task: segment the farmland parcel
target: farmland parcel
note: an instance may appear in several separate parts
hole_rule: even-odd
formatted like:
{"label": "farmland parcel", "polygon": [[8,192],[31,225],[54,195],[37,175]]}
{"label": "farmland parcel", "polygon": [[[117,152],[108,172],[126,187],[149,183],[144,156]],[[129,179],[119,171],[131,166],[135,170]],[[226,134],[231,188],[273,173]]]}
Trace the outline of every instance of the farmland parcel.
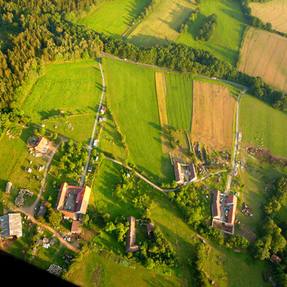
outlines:
{"label": "farmland parcel", "polygon": [[224,86],[205,82],[195,81],[193,87],[193,112],[192,125],[191,138],[193,142],[198,142],[204,144],[208,147],[217,150],[231,150],[233,139],[233,124],[236,100],[231,96],[228,88]]}
{"label": "farmland parcel", "polygon": [[183,22],[186,17],[188,17],[192,7],[195,7],[189,1],[183,0],[160,0],[154,7],[152,11],[134,31],[131,35],[131,38],[134,43],[144,46],[151,46],[155,44],[162,43],[166,43],[170,40],[175,40],[179,34],[177,30]]}
{"label": "farmland parcel", "polygon": [[277,30],[281,32],[287,32],[287,1],[285,0],[273,0],[268,2],[262,3],[250,3],[250,7],[252,11],[252,14],[260,19],[265,23],[271,23],[273,28],[273,29]]}
{"label": "farmland parcel", "polygon": [[161,134],[161,128],[158,109],[154,71],[153,69],[142,67],[141,66],[108,59],[104,59],[104,66],[108,88],[107,91],[107,101],[113,115],[115,121],[118,126],[120,131],[124,136],[124,140],[127,145],[129,152],[129,159],[134,162],[141,171],[155,179],[162,179],[166,180],[171,178],[172,174],[171,165],[168,156],[162,153]]}
{"label": "farmland parcel", "polygon": [[239,65],[239,70],[252,76],[260,76],[267,83],[278,89],[287,92],[287,39],[276,34],[261,30],[250,28],[245,37],[242,49],[241,50],[241,55]]}

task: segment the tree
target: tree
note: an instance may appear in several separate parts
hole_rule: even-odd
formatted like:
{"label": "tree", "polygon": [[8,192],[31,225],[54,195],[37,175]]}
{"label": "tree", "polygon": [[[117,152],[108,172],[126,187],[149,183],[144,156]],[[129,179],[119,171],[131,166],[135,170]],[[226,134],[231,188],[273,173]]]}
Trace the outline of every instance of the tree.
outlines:
{"label": "tree", "polygon": [[49,223],[54,227],[52,228],[59,229],[61,227],[62,215],[62,213],[53,209],[52,207],[49,211]]}

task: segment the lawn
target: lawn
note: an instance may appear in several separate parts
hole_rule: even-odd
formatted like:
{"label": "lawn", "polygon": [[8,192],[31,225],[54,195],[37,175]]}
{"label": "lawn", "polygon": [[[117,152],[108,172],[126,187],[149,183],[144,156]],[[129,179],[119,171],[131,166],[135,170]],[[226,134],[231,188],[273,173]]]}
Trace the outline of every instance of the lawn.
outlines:
{"label": "lawn", "polygon": [[286,131],[287,119],[287,115],[279,111],[274,109],[261,101],[253,97],[249,96],[245,96],[241,99],[240,108],[240,129],[242,132],[242,139],[245,145],[250,145],[264,148],[270,151],[274,156],[283,157],[287,157],[287,135]]}
{"label": "lawn", "polygon": [[78,141],[87,141],[91,134],[101,90],[101,77],[97,62],[90,60],[83,60],[84,61],[45,65],[43,74],[36,82],[32,88],[29,95],[24,99],[23,108],[26,114],[30,115],[32,123],[43,124],[50,129]]}
{"label": "lawn", "polygon": [[112,1],[104,1],[90,10],[87,14],[80,18],[77,22],[97,31],[98,32],[103,32],[107,34],[115,35],[119,36],[125,32],[131,24],[134,18],[138,16],[146,5],[151,1],[147,0],[114,0]]}
{"label": "lawn", "polygon": [[141,66],[108,59],[104,59],[104,68],[107,84],[107,102],[116,123],[124,139],[123,139],[129,150],[129,160],[135,163],[137,167],[152,179],[157,181],[161,180],[165,181],[169,181],[173,179],[171,166],[168,155],[163,154],[160,136],[161,132],[155,87],[154,70],[150,68],[141,67]]}
{"label": "lawn", "polygon": [[[235,65],[238,59],[240,47],[246,23],[243,13],[242,13],[239,1],[233,0],[202,0],[199,5],[200,13],[196,21],[191,25],[189,27],[188,31],[181,34],[177,40],[178,43],[185,44],[192,47],[206,50],[223,60],[227,61],[234,65]],[[212,14],[217,14],[217,19],[218,23],[212,37],[207,41],[199,41],[194,39],[195,36],[204,18]]]}
{"label": "lawn", "polygon": [[[22,132],[20,136],[16,136],[15,138],[9,138],[6,134],[1,136],[0,143],[0,160],[1,164],[0,169],[0,192],[5,190],[6,182],[10,180],[15,188],[27,188],[36,194],[37,194],[40,188],[40,180],[36,178],[36,176],[43,177],[42,173],[37,170],[40,166],[45,164],[45,161],[41,158],[36,158],[32,156],[29,152],[27,145],[27,140],[33,133],[33,128],[25,128]],[[25,171],[28,167],[32,168],[32,173],[30,174]]]}
{"label": "lawn", "polygon": [[190,74],[166,73],[167,98],[167,105],[168,121],[171,126],[177,129],[183,129],[189,133],[191,129],[192,113],[192,78]]}

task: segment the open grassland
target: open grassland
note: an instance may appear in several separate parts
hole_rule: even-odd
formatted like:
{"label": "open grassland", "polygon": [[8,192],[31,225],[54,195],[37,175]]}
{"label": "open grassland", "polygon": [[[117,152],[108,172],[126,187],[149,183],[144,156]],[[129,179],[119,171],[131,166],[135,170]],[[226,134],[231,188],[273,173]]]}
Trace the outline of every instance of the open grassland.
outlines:
{"label": "open grassland", "polygon": [[192,125],[191,138],[193,142],[198,142],[206,145],[206,146],[216,150],[227,150],[231,151],[233,140],[233,123],[235,112],[235,108],[236,100],[231,96],[228,88],[222,85],[213,84],[206,82],[194,81],[193,86],[193,110]]}
{"label": "open grassland", "polygon": [[191,129],[192,109],[192,76],[189,74],[166,73],[167,98],[166,101],[167,105],[167,109],[168,119],[169,125],[173,127],[178,130],[182,129],[189,133]]}
{"label": "open grassland", "polygon": [[278,35],[262,30],[250,28],[246,34],[241,51],[241,54],[239,64],[239,70],[252,76],[259,76],[267,83],[280,90],[287,92],[287,39]]}
{"label": "open grassland", "polygon": [[135,43],[145,47],[150,46],[157,44],[165,44],[171,40],[175,41],[179,34],[177,30],[189,14],[194,4],[187,0],[159,0],[150,13],[135,29],[130,36],[131,40]]}
{"label": "open grassland", "polygon": [[78,20],[78,23],[85,25],[92,29],[96,30],[98,32],[103,32],[109,34],[116,35],[120,35],[124,33],[132,23],[133,19],[139,15],[143,9],[149,2],[149,0],[114,0],[112,1],[104,1],[93,8],[85,15]]}
{"label": "open grassland", "polygon": [[56,132],[72,138],[78,141],[87,141],[90,136],[101,92],[101,76],[96,61],[87,60],[83,61],[48,65],[44,67],[43,75],[36,81],[29,94],[24,101],[23,108],[26,114],[30,116],[33,123],[44,124],[48,128]]}
{"label": "open grassland", "polygon": [[155,179],[170,180],[172,177],[172,168],[168,157],[162,153],[161,139],[161,129],[157,104],[157,99],[155,87],[154,70],[136,65],[108,59],[104,59],[104,67],[107,83],[107,102],[113,115],[115,121],[119,128],[120,132],[124,135],[124,139],[129,151],[129,159],[134,162],[141,171]]}
{"label": "open grassland", "polygon": [[[0,160],[1,164],[0,169],[0,192],[5,190],[6,182],[10,180],[15,188],[27,188],[33,192],[37,194],[40,188],[40,181],[35,177],[37,176],[41,177],[42,176],[41,172],[38,172],[38,168],[45,163],[43,159],[33,157],[29,152],[27,145],[27,140],[33,133],[32,128],[27,128],[29,129],[24,129],[20,137],[10,138],[6,135],[3,135],[0,140]],[[32,173],[30,174],[26,171],[28,167],[32,168]],[[30,160],[32,162],[30,165]]]}
{"label": "open grassland", "polygon": [[244,144],[253,146],[262,147],[270,151],[274,156],[281,157],[287,157],[287,135],[286,131],[287,121],[287,115],[279,111],[272,108],[261,101],[253,97],[249,96],[245,96],[241,99],[240,108],[240,129],[242,132],[242,139]]}
{"label": "open grassland", "polygon": [[271,23],[273,28],[274,29],[281,32],[287,32],[287,1],[285,0],[273,0],[268,2],[260,3],[251,3],[249,4],[252,12],[252,15],[257,17],[263,21],[265,23]]}
{"label": "open grassland", "polygon": [[[241,10],[239,1],[233,0],[201,0],[199,6],[200,12],[196,21],[189,26],[188,31],[182,33],[177,40],[178,43],[185,44],[192,47],[206,50],[210,52],[221,59],[225,60],[235,65],[238,59],[240,47],[246,23],[244,16]],[[194,40],[199,28],[205,18],[213,13],[217,15],[217,21],[218,23],[211,38],[207,41],[202,41]]]}

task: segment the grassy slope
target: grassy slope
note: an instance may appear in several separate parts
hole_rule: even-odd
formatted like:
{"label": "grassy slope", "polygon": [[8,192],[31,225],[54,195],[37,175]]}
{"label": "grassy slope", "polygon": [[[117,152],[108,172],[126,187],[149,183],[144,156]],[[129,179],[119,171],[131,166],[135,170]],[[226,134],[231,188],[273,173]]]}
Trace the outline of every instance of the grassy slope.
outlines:
{"label": "grassy slope", "polygon": [[93,9],[85,16],[78,21],[79,24],[83,24],[99,32],[103,32],[109,34],[120,35],[125,32],[133,18],[140,14],[142,10],[149,1],[150,0],[115,0],[111,1],[106,1],[100,4]]}
{"label": "grassy slope", "polygon": [[[240,8],[239,1],[233,0],[202,0],[200,4],[200,15],[194,24],[190,27],[188,31],[184,33],[178,38],[177,42],[182,43],[197,48],[204,49],[211,52],[216,56],[233,64],[236,64],[239,54],[239,50],[245,26],[245,20]],[[217,14],[218,24],[210,40],[206,42],[204,41],[197,41],[193,39],[199,28],[204,17],[213,13]]]}
{"label": "grassy slope", "polygon": [[287,115],[270,107],[259,100],[250,96],[245,96],[241,99],[240,114],[240,129],[242,130],[243,138],[244,143],[253,145],[258,146],[262,146],[267,149],[275,156],[283,157],[287,157],[287,135],[286,131],[287,119]]}
{"label": "grassy slope", "polygon": [[160,127],[155,88],[154,75],[154,71],[148,68],[144,68],[139,66],[109,59],[104,59],[104,66],[107,83],[107,101],[116,122],[120,130],[124,137],[129,150],[130,158],[140,169],[156,180],[160,179],[167,180],[172,178],[172,172],[170,163],[167,155],[162,155],[162,147],[160,139]]}
{"label": "grassy slope", "polygon": [[[37,123],[44,123],[47,127],[74,139],[79,141],[83,141],[88,139],[91,133],[101,89],[101,77],[96,61],[87,60],[73,63],[53,64],[46,66],[44,74],[36,83],[33,87],[29,95],[24,102],[24,109],[25,113],[31,116],[32,122]],[[61,110],[72,113],[74,115],[68,116],[64,119],[60,117],[56,117]],[[72,124],[73,130],[68,127]],[[55,125],[58,125],[56,130]]]}
{"label": "grassy slope", "polygon": [[187,74],[182,74],[168,73],[166,74],[167,96],[167,109],[169,124],[177,129],[183,129],[189,132],[191,127],[192,111],[192,80],[191,76]]}
{"label": "grassy slope", "polygon": [[258,227],[260,228],[262,223],[262,206],[265,202],[267,195],[268,195],[265,191],[265,186],[281,175],[285,171],[276,166],[273,166],[267,163],[263,163],[252,157],[247,156],[244,152],[246,159],[247,164],[247,168],[242,171],[240,175],[244,186],[242,196],[242,202],[246,202],[253,212],[253,216],[251,217],[244,216],[241,212],[238,212],[238,218],[241,223],[241,228],[243,231],[248,233],[250,231],[254,233],[256,232]]}

